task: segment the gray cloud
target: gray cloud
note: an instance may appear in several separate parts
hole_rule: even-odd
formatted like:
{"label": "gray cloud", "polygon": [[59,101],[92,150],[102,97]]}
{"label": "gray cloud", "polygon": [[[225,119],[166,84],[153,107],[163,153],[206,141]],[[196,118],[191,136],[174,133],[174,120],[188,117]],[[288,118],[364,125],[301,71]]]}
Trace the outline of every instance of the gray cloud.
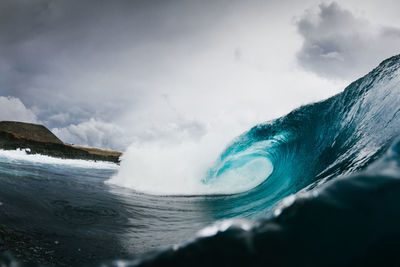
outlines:
{"label": "gray cloud", "polygon": [[351,12],[339,6],[335,1],[329,4],[325,3],[319,5],[316,13],[309,9],[297,22],[297,27],[298,31],[304,40],[303,45],[297,56],[298,61],[301,66],[320,75],[331,78],[352,79],[359,77],[367,72],[386,58],[394,55],[400,53],[400,28],[380,26],[373,25],[368,20],[354,16]]}
{"label": "gray cloud", "polygon": [[[40,106],[38,117],[45,118],[55,113],[69,113],[72,120],[78,123],[88,119],[94,115],[109,120],[128,106],[132,106],[151,90],[147,84],[154,81],[154,76],[162,72],[166,64],[170,64],[177,55],[196,49],[191,45],[197,41],[200,47],[203,33],[207,27],[218,24],[218,14],[230,6],[214,4],[212,9],[206,11],[206,4],[193,1],[128,1],[124,0],[108,1],[85,0],[81,1],[27,0],[6,0],[0,2],[0,68],[2,75],[0,82],[2,95],[13,95],[20,98],[27,106]],[[185,45],[181,40],[193,39]]]}
{"label": "gray cloud", "polygon": [[[17,97],[28,107],[34,111],[39,120],[51,128],[64,129],[59,131],[67,140],[90,145],[104,145],[111,147],[104,137],[94,134],[93,141],[78,135],[76,129],[87,132],[91,129],[108,131],[106,127],[88,127],[99,122],[109,123],[117,120],[126,112],[133,112],[148,105],[149,99],[160,96],[172,88],[165,86],[163,79],[168,76],[167,70],[182,60],[182,55],[189,55],[206,45],[206,36],[209,28],[217,27],[221,19],[220,14],[231,7],[224,1],[213,4],[211,10],[207,5],[208,1],[117,0],[113,1],[97,0],[67,1],[43,0],[5,0],[0,3],[0,95]],[[117,143],[115,148],[121,148]]]}

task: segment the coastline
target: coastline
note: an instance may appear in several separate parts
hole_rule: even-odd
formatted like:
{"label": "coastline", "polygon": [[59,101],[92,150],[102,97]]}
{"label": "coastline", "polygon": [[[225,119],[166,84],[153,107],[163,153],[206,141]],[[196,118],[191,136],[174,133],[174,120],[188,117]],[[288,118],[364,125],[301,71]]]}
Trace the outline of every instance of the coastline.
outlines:
{"label": "coastline", "polygon": [[78,159],[100,161],[106,161],[119,164],[120,160],[121,152],[109,150],[79,146],[64,143],[61,141],[53,141],[54,139],[50,141],[36,139],[29,136],[34,134],[35,128],[41,127],[42,132],[45,130],[48,135],[53,135],[48,129],[40,125],[29,124],[17,122],[6,122],[21,126],[29,126],[32,128],[23,135],[14,131],[6,130],[0,128],[0,149],[7,150],[25,149],[28,154],[38,154],[67,159]]}

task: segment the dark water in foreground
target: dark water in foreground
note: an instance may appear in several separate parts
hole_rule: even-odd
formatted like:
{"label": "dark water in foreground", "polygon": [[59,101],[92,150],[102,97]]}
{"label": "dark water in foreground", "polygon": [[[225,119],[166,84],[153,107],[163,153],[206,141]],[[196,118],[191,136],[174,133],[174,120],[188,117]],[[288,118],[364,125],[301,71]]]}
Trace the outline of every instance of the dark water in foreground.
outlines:
{"label": "dark water in foreground", "polygon": [[[385,61],[369,74],[353,83],[341,93],[325,101],[301,107],[281,118],[255,127],[236,139],[221,155],[219,160],[210,170],[203,183],[211,186],[232,172],[260,173],[248,166],[260,166],[253,162],[270,162],[274,170],[260,185],[244,193],[226,196],[151,196],[103,183],[117,171],[115,166],[89,165],[65,162],[57,165],[53,161],[46,165],[46,160],[26,161],[7,155],[0,157],[0,248],[10,250],[19,261],[29,261],[53,265],[99,264],[121,266],[333,266],[400,265],[397,250],[400,238],[400,145],[400,55]],[[201,228],[201,237],[194,239]],[[218,220],[234,218],[231,222]]]}
{"label": "dark water in foreground", "polygon": [[[39,262],[55,264],[93,263],[120,257],[126,257],[179,243],[194,237],[196,232],[220,217],[231,216],[229,203],[224,204],[228,197],[167,197],[146,195],[127,189],[111,186],[103,183],[117,171],[117,166],[99,164],[98,169],[89,168],[89,164],[81,166],[49,163],[35,163],[24,160],[0,156],[0,237],[4,239],[8,235],[16,235],[9,243],[21,241],[22,247],[15,243],[15,253],[19,253],[22,258],[26,257]],[[4,247],[12,245],[3,240]]]}

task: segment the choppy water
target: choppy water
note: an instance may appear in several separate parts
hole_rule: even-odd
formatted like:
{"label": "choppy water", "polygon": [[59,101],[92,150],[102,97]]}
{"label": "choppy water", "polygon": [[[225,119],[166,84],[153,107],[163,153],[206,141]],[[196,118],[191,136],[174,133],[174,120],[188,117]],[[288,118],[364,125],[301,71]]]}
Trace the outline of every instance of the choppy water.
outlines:
{"label": "choppy water", "polygon": [[[206,266],[218,265],[270,266],[305,265],[309,266],[336,265],[362,265],[396,259],[395,247],[400,239],[400,211],[397,207],[400,200],[399,144],[396,140],[400,132],[400,55],[385,61],[369,74],[353,83],[341,93],[325,101],[301,107],[279,119],[254,127],[233,141],[203,179],[201,183],[209,188],[220,186],[232,176],[238,181],[252,185],[249,190],[229,195],[165,196],[154,196],[106,183],[118,170],[117,166],[108,164],[68,161],[55,162],[47,158],[32,160],[13,153],[0,152],[0,235],[14,237],[13,242],[5,240],[3,247],[22,239],[22,244],[10,250],[21,260],[63,265],[104,263],[152,266]],[[124,258],[129,260],[115,263],[106,260]],[[200,229],[202,237],[190,242]],[[40,252],[28,254],[32,247]],[[169,249],[173,244],[186,244]],[[159,251],[143,255],[155,248]],[[219,221],[233,218],[233,221]],[[203,228],[217,222],[214,226]]]}

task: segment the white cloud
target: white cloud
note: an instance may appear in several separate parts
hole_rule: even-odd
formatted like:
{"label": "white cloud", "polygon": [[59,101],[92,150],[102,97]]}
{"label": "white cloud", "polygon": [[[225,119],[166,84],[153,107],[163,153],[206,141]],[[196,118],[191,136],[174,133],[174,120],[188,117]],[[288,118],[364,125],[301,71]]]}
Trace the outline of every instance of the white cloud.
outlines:
{"label": "white cloud", "polygon": [[24,122],[35,123],[37,122],[37,118],[35,114],[22,103],[20,99],[12,97],[8,97],[0,96],[0,121],[8,120],[11,121],[20,121]]}
{"label": "white cloud", "polygon": [[86,121],[76,125],[72,124],[67,127],[61,128],[56,128],[52,129],[53,133],[57,135],[60,139],[67,143],[78,145],[84,145],[88,146],[101,148],[122,150],[126,147],[129,142],[124,131],[120,127],[116,125],[91,118],[89,121]]}
{"label": "white cloud", "polygon": [[303,16],[297,21],[297,25],[298,31],[304,40],[302,48],[297,55],[298,61],[301,66],[322,76],[331,78],[354,79],[365,74],[383,60],[389,57],[400,53],[400,28],[375,25],[363,18],[354,16],[354,14],[340,6],[336,2],[320,4],[316,10],[307,10]]}

